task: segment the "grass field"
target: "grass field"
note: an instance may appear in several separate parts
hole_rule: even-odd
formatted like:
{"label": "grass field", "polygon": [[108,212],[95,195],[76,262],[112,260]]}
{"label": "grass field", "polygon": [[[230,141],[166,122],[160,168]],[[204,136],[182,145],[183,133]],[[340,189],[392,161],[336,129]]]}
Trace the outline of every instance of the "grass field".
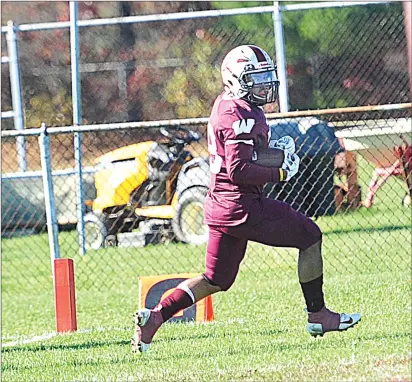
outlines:
{"label": "grass field", "polygon": [[[400,206],[403,190],[398,182],[391,180],[381,192],[373,209],[318,219],[325,234],[325,292],[328,304],[332,309],[361,312],[364,318],[358,326],[345,333],[331,333],[314,340],[305,331],[304,305],[296,275],[296,250],[274,249],[251,243],[237,281],[230,291],[213,296],[215,319],[212,323],[167,324],[159,332],[149,353],[142,356],[131,355],[129,343],[133,332],[131,316],[137,306],[138,276],[182,271],[203,272],[204,247],[192,247],[179,244],[128,249],[113,248],[91,252],[81,258],[77,253],[76,238],[74,232],[63,232],[60,236],[62,257],[71,257],[75,260],[78,332],[55,336],[54,308],[47,235],[42,235],[2,240],[2,380],[7,381],[254,381],[411,381],[411,211]],[[37,339],[33,337],[50,334],[49,338]]]}

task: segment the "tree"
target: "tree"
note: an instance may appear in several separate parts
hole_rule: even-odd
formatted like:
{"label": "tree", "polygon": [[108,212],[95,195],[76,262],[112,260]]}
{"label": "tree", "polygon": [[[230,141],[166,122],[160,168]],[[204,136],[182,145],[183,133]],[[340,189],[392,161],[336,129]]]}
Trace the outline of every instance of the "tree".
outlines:
{"label": "tree", "polygon": [[[110,26],[80,28],[80,52],[82,107],[83,123],[97,123],[132,120],[155,119],[162,115],[171,117],[173,112],[162,95],[166,80],[171,74],[174,68],[167,63],[175,59],[174,53],[170,48],[172,42],[192,33],[197,27],[196,22],[179,23],[178,28],[176,22],[155,22],[140,24],[122,24]],[[71,89],[70,40],[69,29],[56,29],[47,31],[19,32],[20,63],[26,127],[38,127],[43,120],[49,126],[72,124]],[[152,13],[165,13],[206,9],[210,5],[206,2],[79,2],[79,19],[105,18]],[[69,21],[69,2],[2,2],[2,20],[12,19],[16,25],[39,22]],[[8,88],[1,92],[7,98]]]}
{"label": "tree", "polygon": [[202,31],[197,31],[197,38],[191,45],[192,54],[190,58],[193,64],[189,64],[184,68],[176,69],[173,73],[165,88],[165,99],[174,106],[175,115],[179,118],[193,118],[207,115],[210,110],[212,100],[221,89],[220,67],[213,59],[215,46],[213,40]]}
{"label": "tree", "polygon": [[[292,108],[348,106],[373,103],[400,102],[407,102],[407,70],[405,35],[403,24],[402,5],[398,3],[319,9],[288,12],[283,12],[283,20],[288,68],[290,102]],[[273,29],[270,13],[225,18],[224,24],[253,34],[257,24],[263,29]],[[215,2],[212,4],[218,8],[232,8],[274,4],[270,2]],[[400,66],[391,61],[402,61],[406,65]],[[257,39],[264,48],[265,41]],[[283,6],[291,2],[281,2]],[[385,81],[385,88],[381,86]]]}

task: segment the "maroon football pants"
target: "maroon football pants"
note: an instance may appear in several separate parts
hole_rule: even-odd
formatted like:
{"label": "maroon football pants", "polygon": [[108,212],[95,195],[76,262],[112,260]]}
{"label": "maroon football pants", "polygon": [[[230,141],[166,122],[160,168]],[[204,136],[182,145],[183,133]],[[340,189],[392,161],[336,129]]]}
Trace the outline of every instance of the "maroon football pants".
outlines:
{"label": "maroon football pants", "polygon": [[304,250],[321,240],[322,234],[316,223],[301,213],[296,211],[287,203],[267,198],[261,198],[253,203],[249,211],[249,216],[245,223],[237,226],[209,226],[209,238],[206,256],[206,269],[205,276],[212,284],[217,285],[223,290],[228,290],[234,282],[238,272],[240,264],[244,257],[248,241],[252,241],[275,247],[290,247]]}

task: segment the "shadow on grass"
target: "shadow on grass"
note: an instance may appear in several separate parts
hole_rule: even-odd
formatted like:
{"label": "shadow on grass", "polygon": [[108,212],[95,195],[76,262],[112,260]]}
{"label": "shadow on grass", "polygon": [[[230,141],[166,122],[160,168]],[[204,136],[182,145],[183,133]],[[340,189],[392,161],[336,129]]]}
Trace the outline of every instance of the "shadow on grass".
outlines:
{"label": "shadow on grass", "polygon": [[[167,342],[182,340],[191,340],[189,341],[195,340],[219,338],[233,337],[233,332],[228,333],[228,332],[221,333],[211,332],[206,333],[193,335],[177,336],[178,335],[164,337],[156,340],[156,342],[160,343]],[[263,336],[272,336],[287,335],[287,332],[275,329],[264,330],[260,331],[254,331],[250,329],[246,329],[240,330],[236,329],[236,335],[238,336],[242,334],[245,335],[250,335],[252,331],[254,337]]]}
{"label": "shadow on grass", "polygon": [[80,350],[85,349],[96,348],[114,345],[130,345],[130,340],[124,340],[120,341],[111,341],[97,342],[99,341],[76,344],[72,344],[68,345],[64,344],[60,345],[34,345],[36,346],[31,345],[13,346],[14,347],[6,348],[2,349],[2,353],[25,352],[51,351],[58,350]]}
{"label": "shadow on grass", "polygon": [[[269,347],[273,348],[277,352],[295,352],[298,350],[304,352],[314,352],[319,351],[320,348],[335,348],[337,343],[331,342],[323,343],[324,339],[316,339],[309,336],[307,340],[300,343],[284,343],[262,344],[258,346],[258,351],[255,347],[254,351],[263,353],[267,352]],[[200,354],[203,352],[196,351],[200,348],[194,345],[192,354],[187,354],[186,349],[182,349],[182,353],[176,353],[176,351],[172,354],[165,356],[163,353],[161,357],[157,356],[150,357],[151,360],[163,362],[169,360],[198,358],[201,356],[210,356],[210,350],[205,350],[205,354]],[[403,333],[399,333],[361,337],[359,341],[376,341],[386,339],[401,339],[406,337],[410,338],[410,333],[407,332]],[[228,347],[226,355],[230,355],[231,356],[239,354],[244,354],[244,349],[235,349]],[[170,342],[174,340],[174,338],[169,338],[158,342]],[[281,331],[277,331],[280,335]]]}
{"label": "shadow on grass", "polygon": [[[130,346],[130,340],[120,340],[118,341],[99,341],[75,344],[47,345],[14,346],[16,347],[2,349],[2,353],[52,351],[60,350],[60,351],[89,349],[94,348],[101,348],[111,346]],[[222,339],[231,335],[227,333],[217,333],[213,332],[193,335],[173,336],[163,337],[155,340],[157,344],[166,344],[180,340],[191,341],[218,338]],[[279,351],[295,351],[299,349],[304,350],[316,349],[323,344],[324,339],[315,339],[308,336],[308,340],[298,344],[278,343],[272,345]],[[402,332],[361,336],[360,341],[376,341],[386,339],[400,339],[411,336],[409,331]],[[289,332],[275,329],[269,329],[271,330],[254,331],[253,336],[271,336],[276,337],[288,335]],[[195,352],[189,356],[187,353],[178,354],[174,353],[170,358],[190,358],[200,356]],[[246,335],[250,334],[250,330],[245,329],[237,332],[237,335],[242,334]],[[242,352],[231,349],[230,354],[234,354]],[[161,358],[157,357],[151,359],[165,360],[164,355]],[[262,345],[263,348],[269,345]]]}
{"label": "shadow on grass", "polygon": [[335,234],[347,233],[360,232],[366,233],[383,232],[387,232],[403,230],[412,228],[412,226],[404,225],[390,225],[392,226],[372,227],[365,227],[367,228],[362,227],[343,229],[341,229],[325,230],[323,234],[326,236],[328,235]]}

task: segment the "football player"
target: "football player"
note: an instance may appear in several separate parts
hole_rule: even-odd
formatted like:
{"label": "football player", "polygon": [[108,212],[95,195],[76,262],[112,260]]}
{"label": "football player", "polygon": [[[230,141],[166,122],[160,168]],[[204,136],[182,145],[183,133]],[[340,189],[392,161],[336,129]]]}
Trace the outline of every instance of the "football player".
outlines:
{"label": "football player", "polygon": [[208,147],[210,155],[211,182],[205,205],[205,222],[209,227],[209,237],[206,255],[206,270],[202,275],[183,282],[153,310],[141,309],[135,313],[136,327],[132,345],[134,351],[139,352],[147,351],[158,328],[175,314],[202,299],[219,291],[227,291],[235,280],[249,241],[253,241],[271,246],[297,248],[299,252],[298,263],[298,276],[306,305],[308,319],[307,330],[314,336],[333,331],[343,331],[357,324],[361,318],[360,314],[338,314],[326,308],[323,291],[323,268],[321,251],[322,233],[314,221],[293,209],[287,203],[267,198],[262,193],[264,184],[287,181],[297,173],[299,168],[299,159],[295,152],[294,140],[285,136],[273,145],[285,151],[284,162],[276,167],[259,165],[259,149],[267,149],[269,140],[269,128],[262,106],[277,101],[279,84],[274,63],[266,51],[256,46],[243,44],[230,51],[224,59],[221,69],[224,91],[217,97],[212,110],[208,127]]}

